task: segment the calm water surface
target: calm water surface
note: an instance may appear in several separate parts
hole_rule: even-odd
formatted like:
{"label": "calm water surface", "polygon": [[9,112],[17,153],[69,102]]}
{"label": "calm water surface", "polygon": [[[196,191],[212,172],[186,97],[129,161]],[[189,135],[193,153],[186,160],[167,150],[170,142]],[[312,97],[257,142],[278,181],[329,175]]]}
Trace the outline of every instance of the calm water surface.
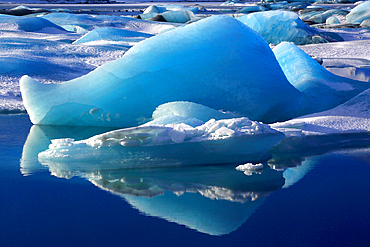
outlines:
{"label": "calm water surface", "polygon": [[370,185],[369,181],[370,167],[370,150],[365,148],[332,151],[324,154],[312,154],[308,157],[274,157],[274,161],[267,162],[261,174],[248,174],[235,170],[236,164],[211,166],[151,169],[121,169],[115,165],[101,167],[97,164],[84,164],[78,165],[49,163],[41,165],[37,160],[37,153],[48,146],[49,139],[66,136],[78,138],[83,138],[92,133],[99,133],[102,129],[81,130],[77,128],[33,127],[26,115],[13,116],[0,116],[0,246],[218,246],[370,246]]}

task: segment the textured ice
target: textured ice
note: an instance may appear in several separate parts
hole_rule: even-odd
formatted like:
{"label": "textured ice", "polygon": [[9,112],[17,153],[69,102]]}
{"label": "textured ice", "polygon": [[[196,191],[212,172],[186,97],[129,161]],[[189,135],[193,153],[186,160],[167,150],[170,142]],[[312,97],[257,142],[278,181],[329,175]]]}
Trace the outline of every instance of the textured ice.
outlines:
{"label": "textured ice", "polygon": [[157,106],[172,101],[188,101],[201,104],[217,110],[229,111],[251,119],[266,122],[288,119],[296,115],[302,95],[287,80],[267,43],[257,34],[245,25],[231,17],[225,16],[214,16],[162,34],[143,41],[132,48],[120,59],[102,66],[85,76],[59,84],[44,85],[25,75],[21,81],[22,96],[32,122],[36,124],[109,126],[123,127],[135,126],[148,121]]}
{"label": "textured ice", "polygon": [[179,10],[175,11],[167,11],[161,14],[160,14],[167,22],[178,23],[185,23],[195,18],[195,16],[193,13],[193,12],[186,10]]}
{"label": "textured ice", "polygon": [[318,36],[320,34],[315,30],[306,25],[299,17],[296,13],[288,11],[275,10],[277,11],[271,11],[259,12],[250,14],[236,18],[260,34],[268,43],[274,44],[278,44],[284,41],[293,42],[298,45],[327,42],[326,40]]}
{"label": "textured ice", "polygon": [[40,8],[31,8],[24,6],[17,6],[17,7],[10,9],[2,9],[0,10],[0,14],[12,15],[19,16],[29,15],[33,14],[42,13],[48,13],[52,12],[52,10]]}
{"label": "textured ice", "polygon": [[348,11],[346,10],[331,9],[322,13],[318,13],[311,17],[307,19],[307,21],[311,21],[315,23],[325,23],[328,18],[334,15],[340,15],[344,16],[348,14]]}
{"label": "textured ice", "polygon": [[139,15],[141,19],[149,19],[163,17],[165,21],[169,22],[178,23],[185,23],[195,18],[194,14],[195,14],[199,13],[201,6],[200,8],[196,6],[192,7],[186,7],[179,5],[164,5],[166,6],[158,5],[152,5],[145,9],[143,13]]}
{"label": "textured ice", "polygon": [[160,23],[141,20],[129,17],[119,16],[97,15],[78,14],[62,13],[51,13],[42,17],[62,27],[66,27],[66,29],[71,30],[73,29],[77,31],[79,30],[83,32],[90,31],[96,28],[101,27],[109,27],[126,29],[126,30],[142,32],[153,34],[157,34],[167,29],[175,27],[176,24]]}
{"label": "textured ice", "polygon": [[357,24],[361,24],[361,22],[367,19],[370,19],[370,1],[366,1],[353,8],[351,11],[346,17],[347,18],[346,22],[348,23]]}
{"label": "textured ice", "polygon": [[[159,121],[132,128],[116,130],[91,137],[85,140],[77,141],[70,138],[66,138],[55,140],[49,145],[49,149],[39,154],[39,160],[44,160],[76,162],[122,163],[125,167],[135,167],[164,165],[199,164],[215,164],[248,161],[257,161],[262,159],[267,151],[283,139],[284,135],[263,124],[243,118],[216,120],[212,119],[205,123],[199,122],[200,125],[194,127],[182,122],[177,124],[172,123],[164,125]],[[169,122],[165,116],[163,122]],[[162,156],[167,158],[163,160]]]}
{"label": "textured ice", "polygon": [[330,16],[330,17],[326,19],[325,23],[328,25],[335,24],[339,24],[340,22],[337,17],[333,16]]}
{"label": "textured ice", "polygon": [[124,44],[131,45],[153,36],[153,35],[140,32],[131,31],[122,29],[105,27],[97,28],[84,35],[84,36],[72,43],[74,44],[78,44],[96,42],[102,42]]}
{"label": "textured ice", "polygon": [[64,33],[67,31],[66,30],[59,26],[45,19],[37,17],[28,17],[18,16],[4,15],[0,14],[0,30],[15,31],[36,32],[59,33]]}
{"label": "textured ice", "polygon": [[312,101],[311,107],[308,111],[313,113],[312,109],[316,109],[316,112],[330,109],[350,99],[370,87],[368,84],[361,82],[338,76],[331,73],[324,68],[307,54],[292,43],[284,42],[275,47],[273,50],[280,65],[289,81],[300,91],[306,95],[309,96]]}

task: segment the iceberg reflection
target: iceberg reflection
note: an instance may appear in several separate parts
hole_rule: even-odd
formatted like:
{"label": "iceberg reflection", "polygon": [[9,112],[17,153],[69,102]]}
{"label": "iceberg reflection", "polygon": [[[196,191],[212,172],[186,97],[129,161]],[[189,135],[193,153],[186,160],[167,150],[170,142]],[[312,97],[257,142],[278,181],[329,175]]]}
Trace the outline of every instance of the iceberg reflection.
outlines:
{"label": "iceberg reflection", "polygon": [[201,166],[190,166],[159,168],[135,169],[119,169],[115,166],[92,164],[79,166],[74,164],[60,163],[44,163],[49,169],[52,175],[65,178],[77,176],[87,179],[97,187],[122,197],[135,208],[146,215],[162,218],[168,221],[177,223],[210,235],[222,235],[227,234],[238,229],[261,204],[271,192],[281,189],[284,184],[284,179],[281,173],[266,166],[262,173],[254,173],[248,177],[244,172],[235,170],[235,165]]}
{"label": "iceberg reflection", "polygon": [[[147,215],[162,218],[168,221],[174,222],[210,235],[220,235],[227,234],[239,228],[248,218],[264,201],[269,194],[282,188],[285,180],[280,172],[273,170],[264,163],[264,169],[260,172],[247,175],[243,172],[235,169],[238,164],[231,165],[181,166],[133,169],[125,169],[121,163],[77,163],[43,161],[42,166],[37,161],[37,154],[41,151],[46,149],[51,139],[69,137],[80,139],[106,131],[106,129],[98,128],[90,128],[43,126],[33,126],[24,147],[21,163],[21,169],[24,174],[29,174],[35,172],[41,168],[47,168],[53,176],[70,179],[75,176],[88,180],[97,187],[122,197],[135,208]],[[135,162],[140,163],[140,158]]]}

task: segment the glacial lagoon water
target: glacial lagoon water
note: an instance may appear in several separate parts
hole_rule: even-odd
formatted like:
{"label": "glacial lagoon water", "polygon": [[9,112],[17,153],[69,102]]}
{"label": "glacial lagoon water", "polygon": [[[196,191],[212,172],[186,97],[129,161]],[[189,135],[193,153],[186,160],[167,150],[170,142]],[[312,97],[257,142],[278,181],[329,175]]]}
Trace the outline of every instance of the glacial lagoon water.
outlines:
{"label": "glacial lagoon water", "polygon": [[370,185],[367,178],[370,173],[370,149],[365,148],[334,150],[315,150],[305,154],[274,154],[273,159],[265,162],[263,171],[249,174],[235,169],[238,164],[137,169],[122,169],[115,164],[102,166],[95,164],[72,165],[59,163],[39,164],[37,154],[41,149],[46,149],[50,139],[69,136],[78,139],[107,130],[41,126],[32,126],[27,115],[1,115],[0,120],[0,192],[0,246],[107,246],[111,245],[134,246],[368,246],[370,242],[370,213]]}

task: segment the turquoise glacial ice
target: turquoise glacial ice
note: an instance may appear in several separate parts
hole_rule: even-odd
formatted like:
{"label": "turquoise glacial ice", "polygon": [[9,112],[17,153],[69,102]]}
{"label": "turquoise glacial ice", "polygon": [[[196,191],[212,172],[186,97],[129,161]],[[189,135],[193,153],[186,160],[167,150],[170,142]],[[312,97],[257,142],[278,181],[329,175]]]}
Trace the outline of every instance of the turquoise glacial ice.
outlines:
{"label": "turquoise glacial ice", "polygon": [[317,112],[327,110],[337,106],[357,95],[370,87],[367,83],[353,80],[335,75],[328,71],[307,54],[298,47],[291,43],[283,42],[274,48],[273,51],[283,71],[287,78],[293,86],[306,95],[311,103],[307,105],[307,113]]}
{"label": "turquoise glacial ice", "polygon": [[27,76],[22,77],[20,84],[25,106],[34,125],[35,124],[126,127],[139,125],[150,120],[153,112],[159,105],[174,101],[187,101],[197,103],[218,110],[228,111],[255,120],[266,122],[282,121],[296,116],[302,100],[302,94],[289,83],[279,65],[271,49],[261,36],[234,18],[227,16],[214,16],[189,25],[144,40],[129,50],[122,58],[106,64],[86,75],[60,84],[42,84]]}
{"label": "turquoise glacial ice", "polygon": [[299,45],[328,42],[322,38],[318,38],[319,33],[315,30],[304,23],[295,12],[287,11],[276,10],[274,11],[268,11],[253,13],[236,18],[254,30],[258,33],[269,43],[276,45],[284,41],[292,42]]}
{"label": "turquoise glacial ice", "polygon": [[348,23],[357,24],[361,24],[364,20],[369,19],[370,19],[370,1],[366,1],[353,8],[350,12],[346,17],[346,22]]}
{"label": "turquoise glacial ice", "polygon": [[75,44],[80,44],[90,42],[104,41],[113,42],[124,42],[129,44],[138,42],[150,37],[154,36],[153,35],[145,33],[133,31],[126,30],[117,28],[103,27],[101,28],[97,28],[89,32],[74,42],[72,43]]}

